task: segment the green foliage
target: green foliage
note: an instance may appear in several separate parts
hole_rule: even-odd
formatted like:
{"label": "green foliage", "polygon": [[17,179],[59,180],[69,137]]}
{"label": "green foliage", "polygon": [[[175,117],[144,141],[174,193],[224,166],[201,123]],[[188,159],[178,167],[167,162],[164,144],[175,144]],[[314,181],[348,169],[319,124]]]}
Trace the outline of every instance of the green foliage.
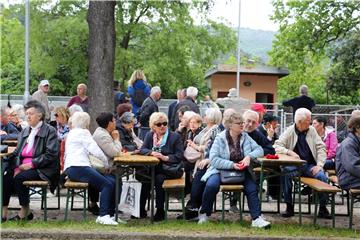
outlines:
{"label": "green foliage", "polygon": [[[337,44],[342,45],[342,39],[353,32],[359,31],[360,19],[359,17],[360,1],[345,1],[335,0],[327,1],[315,0],[307,1],[293,0],[289,1],[275,0],[273,2],[275,9],[272,19],[280,25],[280,31],[273,44],[273,48],[270,53],[271,63],[276,66],[284,66],[288,67],[291,74],[286,78],[282,79],[279,95],[286,98],[290,95],[295,95],[297,91],[293,92],[293,89],[297,89],[302,82],[317,88],[309,91],[316,93],[314,96],[320,103],[324,103],[326,90],[330,90],[330,101],[332,101],[343,93],[337,91],[332,87],[328,85],[328,78],[329,64],[332,68],[333,63],[329,61],[329,51],[337,40]],[[333,75],[334,79],[329,82],[339,82],[341,74]],[[350,81],[348,77],[344,82]],[[323,63],[328,61],[328,65]],[[357,89],[351,88],[356,91]]]}

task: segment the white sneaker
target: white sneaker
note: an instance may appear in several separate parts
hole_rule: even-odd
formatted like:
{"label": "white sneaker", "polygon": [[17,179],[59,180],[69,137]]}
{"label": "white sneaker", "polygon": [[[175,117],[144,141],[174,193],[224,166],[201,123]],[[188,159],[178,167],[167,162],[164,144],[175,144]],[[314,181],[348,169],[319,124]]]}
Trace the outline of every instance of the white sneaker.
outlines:
{"label": "white sneaker", "polygon": [[98,216],[96,220],[96,224],[97,223],[105,225],[118,225],[118,223],[110,218],[110,215],[106,215],[102,216]]}
{"label": "white sneaker", "polygon": [[[118,218],[117,222],[121,224],[127,224],[127,221],[123,220],[118,217]],[[115,216],[111,217],[112,220],[116,222],[115,220]]]}
{"label": "white sneaker", "polygon": [[252,227],[259,228],[269,228],[271,223],[267,221],[261,216],[258,217],[258,218],[252,221]]}
{"label": "white sneaker", "polygon": [[198,220],[199,218],[198,223],[199,224],[203,224],[209,221],[208,219],[210,218],[205,214],[207,213],[199,213]]}

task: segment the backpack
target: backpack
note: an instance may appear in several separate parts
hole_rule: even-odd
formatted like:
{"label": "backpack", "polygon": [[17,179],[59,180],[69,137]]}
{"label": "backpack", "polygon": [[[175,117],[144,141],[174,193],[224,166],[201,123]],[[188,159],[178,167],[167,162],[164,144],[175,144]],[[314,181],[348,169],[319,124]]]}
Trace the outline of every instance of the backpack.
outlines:
{"label": "backpack", "polygon": [[134,89],[133,99],[132,97],[132,99],[135,104],[136,105],[140,107],[144,101],[147,97],[145,93],[145,89]]}

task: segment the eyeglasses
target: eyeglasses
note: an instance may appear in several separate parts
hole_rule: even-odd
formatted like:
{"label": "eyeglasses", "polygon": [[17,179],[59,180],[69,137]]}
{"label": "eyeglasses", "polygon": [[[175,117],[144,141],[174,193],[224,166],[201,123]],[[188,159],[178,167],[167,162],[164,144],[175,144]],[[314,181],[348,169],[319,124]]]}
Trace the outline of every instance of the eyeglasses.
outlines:
{"label": "eyeglasses", "polygon": [[245,125],[244,124],[243,120],[242,122],[237,122],[233,124],[241,125]]}
{"label": "eyeglasses", "polygon": [[164,122],[160,123],[156,123],[155,126],[159,127],[164,126],[165,128],[168,124],[168,122]]}

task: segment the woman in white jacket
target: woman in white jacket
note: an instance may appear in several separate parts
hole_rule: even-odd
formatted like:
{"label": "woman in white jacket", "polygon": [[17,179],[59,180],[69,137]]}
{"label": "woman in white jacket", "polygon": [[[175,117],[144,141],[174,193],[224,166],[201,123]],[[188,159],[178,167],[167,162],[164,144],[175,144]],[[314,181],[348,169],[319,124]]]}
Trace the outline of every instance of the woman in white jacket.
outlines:
{"label": "woman in white jacket", "polygon": [[89,154],[93,155],[104,162],[105,169],[108,170],[109,166],[107,158],[94,140],[89,130],[88,130],[90,123],[90,116],[84,112],[77,112],[71,117],[72,127],[67,137],[65,148],[65,159],[64,170],[70,180],[74,181],[87,182],[92,187],[101,192],[100,201],[100,209],[98,218],[96,220],[97,223],[109,225],[115,225],[119,224],[110,216],[114,215],[115,205],[115,179],[113,175],[101,174],[91,167],[89,159]]}

